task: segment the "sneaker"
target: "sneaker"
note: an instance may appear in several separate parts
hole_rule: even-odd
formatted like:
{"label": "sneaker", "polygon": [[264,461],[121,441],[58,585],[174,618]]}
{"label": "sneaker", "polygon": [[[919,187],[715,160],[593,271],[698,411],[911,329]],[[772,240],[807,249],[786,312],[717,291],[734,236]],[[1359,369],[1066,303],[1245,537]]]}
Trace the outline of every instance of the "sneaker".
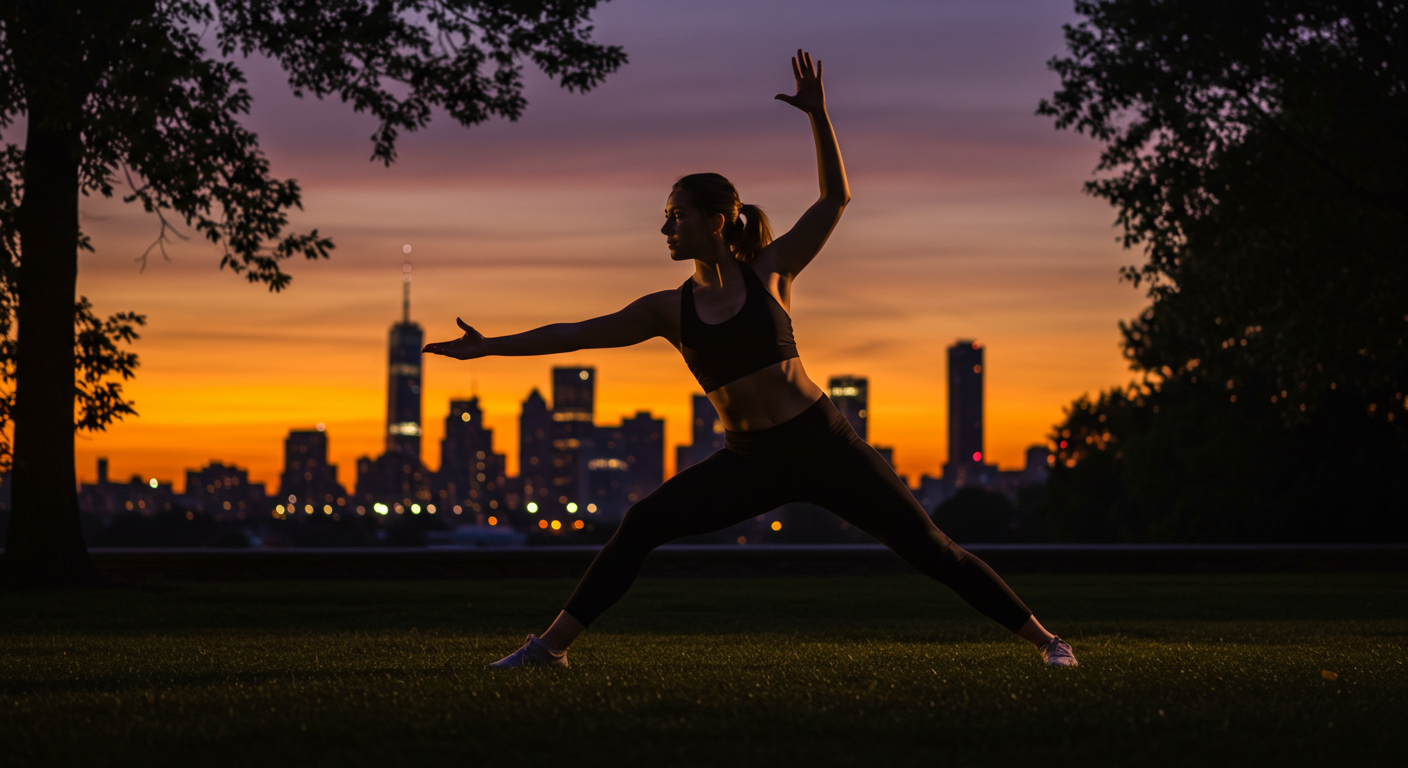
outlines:
{"label": "sneaker", "polygon": [[569,667],[565,652],[554,649],[545,642],[531,633],[522,647],[516,651],[500,660],[485,666],[490,669],[500,669],[520,667]]}
{"label": "sneaker", "polygon": [[1058,637],[1053,636],[1052,640],[1040,646],[1038,650],[1043,660],[1047,666],[1071,666],[1078,666],[1078,662],[1074,655],[1070,645]]}

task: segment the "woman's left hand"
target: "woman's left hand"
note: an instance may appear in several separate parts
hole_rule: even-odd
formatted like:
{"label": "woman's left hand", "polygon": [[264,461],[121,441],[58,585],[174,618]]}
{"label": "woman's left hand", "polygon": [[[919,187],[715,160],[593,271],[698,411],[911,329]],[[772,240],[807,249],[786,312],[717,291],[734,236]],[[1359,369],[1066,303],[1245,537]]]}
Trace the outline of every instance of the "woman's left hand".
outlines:
{"label": "woman's left hand", "polygon": [[810,114],[820,114],[825,112],[825,101],[822,80],[822,63],[818,59],[814,65],[810,53],[799,49],[796,56],[791,59],[793,73],[796,81],[797,95],[778,94],[774,97]]}

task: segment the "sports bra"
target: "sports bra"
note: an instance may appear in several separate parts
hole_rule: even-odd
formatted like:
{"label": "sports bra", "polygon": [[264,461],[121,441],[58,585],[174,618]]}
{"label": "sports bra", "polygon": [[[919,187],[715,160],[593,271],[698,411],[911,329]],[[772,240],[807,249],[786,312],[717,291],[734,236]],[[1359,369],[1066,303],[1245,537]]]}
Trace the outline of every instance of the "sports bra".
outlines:
{"label": "sports bra", "polygon": [[693,297],[694,282],[692,277],[681,287],[681,314],[680,331],[681,351],[688,366],[706,394],[747,375],[782,361],[799,357],[789,315],[767,289],[751,267],[740,263],[746,294],[744,306],[732,317],[716,325],[706,324],[698,316]]}

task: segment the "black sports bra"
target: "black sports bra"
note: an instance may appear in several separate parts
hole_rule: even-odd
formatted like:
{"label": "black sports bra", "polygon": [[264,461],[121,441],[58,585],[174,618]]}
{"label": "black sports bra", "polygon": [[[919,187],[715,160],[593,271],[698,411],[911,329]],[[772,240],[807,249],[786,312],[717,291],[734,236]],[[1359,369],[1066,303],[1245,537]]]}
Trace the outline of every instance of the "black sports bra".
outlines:
{"label": "black sports bra", "polygon": [[767,289],[751,267],[740,263],[746,293],[745,303],[740,311],[722,323],[711,325],[700,320],[694,302],[692,277],[682,285],[680,335],[681,351],[687,364],[706,393],[713,391],[744,376],[785,360],[799,357],[789,315]]}

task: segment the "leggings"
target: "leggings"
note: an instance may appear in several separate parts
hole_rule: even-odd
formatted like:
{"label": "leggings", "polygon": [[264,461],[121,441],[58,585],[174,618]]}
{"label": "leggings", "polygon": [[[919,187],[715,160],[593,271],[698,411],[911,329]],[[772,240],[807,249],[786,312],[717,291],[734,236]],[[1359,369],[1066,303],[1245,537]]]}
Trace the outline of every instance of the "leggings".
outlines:
{"label": "leggings", "polygon": [[920,572],[944,584],[975,609],[1015,633],[1033,615],[996,573],[941,532],[885,460],[859,437],[825,395],[803,413],[778,426],[751,432],[726,432],[726,447],[706,460],[678,474],[629,509],[615,535],[598,554],[563,610],[587,626],[625,595],[652,549],[676,538],[720,530],[794,501],[820,505],[880,541]]}

